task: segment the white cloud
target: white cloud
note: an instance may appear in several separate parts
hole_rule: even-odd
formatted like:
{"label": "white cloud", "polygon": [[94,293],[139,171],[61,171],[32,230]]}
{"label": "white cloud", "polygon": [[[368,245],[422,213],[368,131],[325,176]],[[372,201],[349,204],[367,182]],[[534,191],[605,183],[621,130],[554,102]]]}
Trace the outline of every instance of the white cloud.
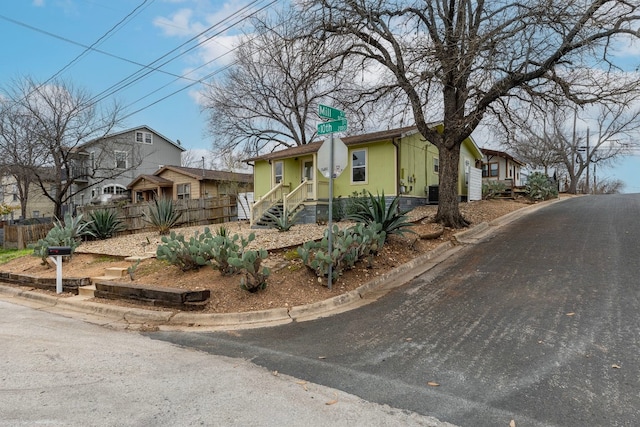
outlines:
{"label": "white cloud", "polygon": [[154,19],[153,24],[162,30],[163,34],[170,37],[179,37],[192,36],[204,30],[203,26],[197,22],[191,23],[191,18],[194,13],[192,9],[180,9],[169,17],[158,17]]}

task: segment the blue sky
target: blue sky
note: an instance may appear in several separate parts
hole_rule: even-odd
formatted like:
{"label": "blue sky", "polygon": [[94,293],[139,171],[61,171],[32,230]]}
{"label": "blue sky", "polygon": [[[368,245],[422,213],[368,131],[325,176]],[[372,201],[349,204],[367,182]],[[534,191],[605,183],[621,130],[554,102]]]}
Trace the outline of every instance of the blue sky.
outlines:
{"label": "blue sky", "polygon": [[[246,21],[238,23],[243,16],[272,2],[267,0],[218,1],[207,0],[21,0],[17,1],[3,1],[0,5],[0,32],[2,59],[0,63],[0,84],[5,85],[13,79],[28,75],[40,82],[47,80],[85,51],[83,46],[91,46],[131,13],[130,18],[107,38],[94,47],[106,53],[89,52],[62,73],[59,77],[96,95],[145,68],[135,64],[150,64],[175,49],[180,48],[161,61],[177,57],[160,68],[164,73],[156,71],[112,95],[133,114],[126,119],[124,129],[145,124],[173,140],[180,140],[184,148],[208,150],[212,144],[206,134],[206,116],[201,113],[197,100],[200,84],[192,85],[193,81],[222,68],[229,63],[231,55],[221,56],[229,50]],[[218,34],[202,45],[191,50],[203,37],[179,47],[211,26],[207,36]],[[190,80],[178,79],[173,75],[187,75]],[[232,15],[232,20],[219,24]],[[241,9],[248,5],[252,5],[246,11]],[[187,73],[208,63],[203,68]]]}
{"label": "blue sky", "polygon": [[[140,64],[150,64],[173,50],[179,49],[162,60],[177,57],[155,71],[112,95],[133,114],[126,119],[125,128],[146,124],[172,140],[179,140],[185,148],[196,151],[196,159],[211,147],[211,140],[206,134],[206,117],[200,110],[198,99],[199,84],[192,85],[193,81],[221,69],[230,62],[229,51],[242,30],[247,30],[247,23],[240,18],[262,7],[268,7],[272,0],[243,0],[237,1],[193,0],[6,0],[0,3],[0,37],[2,41],[0,68],[0,85],[6,85],[12,79],[29,76],[40,82],[47,80],[69,64],[88,47],[97,42],[124,19],[125,23],[94,47],[105,53],[90,51],[63,71],[60,77],[97,95],[143,69]],[[640,155],[622,158],[615,166],[598,168],[598,178],[622,179],[626,184],[626,192],[640,192]],[[638,67],[638,49],[630,49],[624,54],[632,67]],[[193,48],[203,37],[194,42],[188,40],[208,29],[207,36],[216,35],[200,46]],[[185,76],[192,80],[178,79],[172,75]]]}

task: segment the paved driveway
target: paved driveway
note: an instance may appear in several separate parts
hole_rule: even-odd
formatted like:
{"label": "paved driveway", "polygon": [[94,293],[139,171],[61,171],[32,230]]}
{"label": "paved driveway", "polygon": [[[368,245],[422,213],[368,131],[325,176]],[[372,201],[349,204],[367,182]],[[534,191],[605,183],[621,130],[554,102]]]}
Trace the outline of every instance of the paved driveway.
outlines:
{"label": "paved driveway", "polygon": [[614,195],[574,198],[534,212],[503,228],[490,238],[457,252],[456,256],[372,305],[325,319],[276,327],[227,333],[151,333],[152,338],[167,340],[217,354],[246,358],[264,367],[352,393],[368,400],[429,415],[462,426],[507,426],[512,419],[519,426],[633,426],[640,420],[640,227],[640,195]]}

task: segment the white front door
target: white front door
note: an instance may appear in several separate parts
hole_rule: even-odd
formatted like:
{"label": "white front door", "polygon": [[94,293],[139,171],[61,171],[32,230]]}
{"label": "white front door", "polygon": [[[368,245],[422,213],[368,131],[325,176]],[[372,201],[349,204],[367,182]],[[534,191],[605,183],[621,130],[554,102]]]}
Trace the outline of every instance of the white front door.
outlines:
{"label": "white front door", "polygon": [[313,188],[313,183],[314,169],[313,160],[307,160],[303,162],[302,166],[303,170],[302,173],[303,179],[307,178],[307,192],[306,199],[314,199]]}

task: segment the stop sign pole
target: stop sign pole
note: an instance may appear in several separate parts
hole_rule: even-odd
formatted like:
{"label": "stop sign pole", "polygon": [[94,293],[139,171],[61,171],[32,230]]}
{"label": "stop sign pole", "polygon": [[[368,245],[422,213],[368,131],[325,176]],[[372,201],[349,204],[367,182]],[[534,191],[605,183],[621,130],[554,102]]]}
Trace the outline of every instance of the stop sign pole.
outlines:
{"label": "stop sign pole", "polygon": [[[335,167],[335,161],[334,132],[345,131],[347,128],[347,122],[344,111],[323,105],[319,105],[318,112],[319,116],[326,119],[331,119],[331,121],[321,123],[317,125],[318,135],[330,133],[329,140],[324,143],[329,142],[329,177],[328,232],[328,253],[330,258],[328,276],[328,289],[331,290],[332,286],[333,260],[332,262],[333,242],[332,230],[333,222],[333,209],[334,175],[339,175],[343,168],[336,174]],[[324,171],[321,168],[321,172],[327,177]]]}

